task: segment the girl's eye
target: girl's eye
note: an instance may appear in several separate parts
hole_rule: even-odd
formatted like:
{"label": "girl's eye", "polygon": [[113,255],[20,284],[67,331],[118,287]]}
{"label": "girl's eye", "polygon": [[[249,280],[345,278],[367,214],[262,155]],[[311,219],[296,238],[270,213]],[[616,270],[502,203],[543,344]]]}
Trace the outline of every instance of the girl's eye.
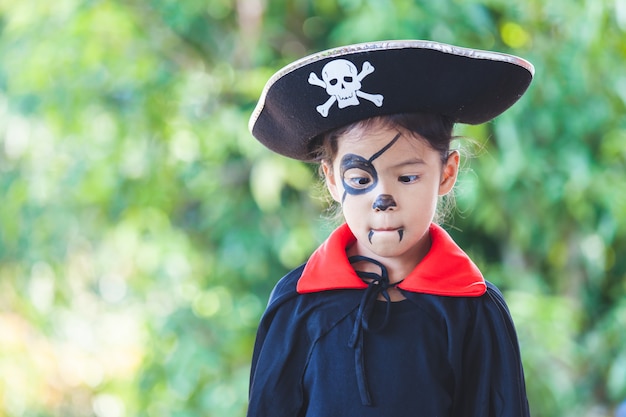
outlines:
{"label": "girl's eye", "polygon": [[367,177],[352,177],[347,179],[348,184],[355,188],[364,188],[368,186],[371,182],[371,179]]}
{"label": "girl's eye", "polygon": [[419,178],[419,176],[417,175],[403,175],[398,178],[399,182],[408,184],[416,182]]}

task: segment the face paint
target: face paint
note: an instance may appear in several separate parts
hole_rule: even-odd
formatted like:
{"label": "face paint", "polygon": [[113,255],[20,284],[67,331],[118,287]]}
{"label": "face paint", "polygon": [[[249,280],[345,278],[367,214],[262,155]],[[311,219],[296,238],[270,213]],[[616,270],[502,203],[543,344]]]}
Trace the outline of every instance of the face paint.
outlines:
{"label": "face paint", "polygon": [[[344,193],[342,199],[342,205],[345,200],[347,194],[355,195],[359,195],[367,193],[377,185],[378,179],[377,172],[370,160],[367,160],[359,155],[347,154],[342,158],[341,167],[342,182],[344,187]],[[346,173],[351,170],[354,170],[354,175],[349,181],[346,177]]]}
{"label": "face paint", "polygon": [[397,205],[392,195],[386,194],[380,194],[376,199],[373,204],[372,208],[377,211],[385,211],[390,208],[397,207]]}
{"label": "face paint", "polygon": [[[385,211],[393,207],[397,207],[395,200],[392,195],[386,194],[380,194],[376,199],[373,204],[372,208],[377,211]],[[402,228],[397,230],[399,237],[399,241],[402,241],[404,231]],[[372,237],[375,231],[371,230],[368,234],[368,239],[372,244]]]}
{"label": "face paint", "polygon": [[[391,141],[368,159],[356,154],[347,154],[343,156],[340,165],[340,170],[344,192],[342,198],[342,205],[348,194],[353,195],[361,195],[369,192],[376,187],[378,180],[378,175],[377,171],[373,165],[373,161],[379,157],[386,151],[393,146],[400,137],[402,133],[397,133]],[[375,200],[372,207],[375,210],[385,211],[390,208],[398,206],[394,198],[388,194],[381,194]],[[372,238],[374,234],[374,230],[368,231],[368,240],[372,245]],[[400,228],[398,231],[400,241],[402,241],[404,231]]]}
{"label": "face paint", "polygon": [[[403,238],[404,234],[404,229],[398,229],[397,232],[399,236],[399,242],[401,242]],[[370,230],[368,233],[368,240],[372,245],[372,238],[374,235],[374,230]]]}
{"label": "face paint", "polygon": [[[385,146],[373,155],[369,160],[359,155],[351,154],[347,154],[342,158],[340,166],[342,181],[344,189],[344,193],[342,197],[342,205],[345,200],[347,194],[356,195],[364,194],[372,190],[378,184],[378,173],[373,165],[373,161],[380,156],[387,150],[400,138],[401,134],[397,133],[395,137]],[[347,178],[345,174],[354,169],[354,175]]]}

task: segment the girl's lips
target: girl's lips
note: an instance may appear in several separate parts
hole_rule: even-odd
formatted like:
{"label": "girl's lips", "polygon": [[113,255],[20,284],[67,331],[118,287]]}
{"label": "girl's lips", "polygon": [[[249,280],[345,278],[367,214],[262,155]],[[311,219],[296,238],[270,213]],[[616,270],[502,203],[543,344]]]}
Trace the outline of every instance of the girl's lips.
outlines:
{"label": "girl's lips", "polygon": [[391,232],[393,233],[397,233],[399,237],[399,241],[402,241],[404,233],[404,228],[402,227],[388,227],[384,228],[371,228],[368,234],[368,239],[371,245],[372,243],[372,238],[375,233],[387,233]]}
{"label": "girl's lips", "polygon": [[385,227],[383,228],[372,228],[371,230],[375,232],[383,232],[396,231],[400,229],[402,229],[402,227]]}

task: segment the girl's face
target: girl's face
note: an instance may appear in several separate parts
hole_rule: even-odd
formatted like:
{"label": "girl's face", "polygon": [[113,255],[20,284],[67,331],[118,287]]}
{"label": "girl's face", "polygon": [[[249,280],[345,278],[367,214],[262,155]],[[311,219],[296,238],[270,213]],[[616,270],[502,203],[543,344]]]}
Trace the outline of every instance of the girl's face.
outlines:
{"label": "girl's face", "polygon": [[338,152],[331,166],[326,163],[322,165],[330,193],[341,206],[346,222],[358,241],[351,252],[380,260],[392,258],[403,263],[416,265],[430,248],[428,229],[435,213],[438,197],[449,192],[455,183],[459,164],[459,154],[453,151],[443,164],[440,154],[430,146],[426,140],[416,138],[406,131],[382,126],[378,124],[368,129],[352,129],[338,139]]}

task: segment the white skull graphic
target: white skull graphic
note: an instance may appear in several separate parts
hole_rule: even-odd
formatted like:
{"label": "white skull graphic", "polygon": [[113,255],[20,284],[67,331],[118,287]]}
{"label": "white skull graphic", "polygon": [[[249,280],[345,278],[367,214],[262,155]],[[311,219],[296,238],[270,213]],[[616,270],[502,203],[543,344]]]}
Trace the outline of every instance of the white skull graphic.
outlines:
{"label": "white skull graphic", "polygon": [[338,102],[339,108],[344,108],[351,105],[358,105],[359,102],[355,92],[361,88],[361,83],[358,77],[358,71],[355,65],[350,61],[342,59],[337,59],[326,64],[322,70],[322,78],[325,84],[327,93],[331,96],[335,96]]}
{"label": "white skull graphic", "polygon": [[340,109],[350,106],[360,105],[359,97],[363,98],[373,103],[378,107],[382,106],[383,96],[379,94],[369,94],[361,91],[361,82],[366,76],[374,71],[374,67],[368,62],[364,62],[361,72],[359,73],[355,65],[350,61],[343,59],[337,59],[327,63],[322,69],[322,80],[314,73],[310,73],[308,81],[310,84],[324,88],[330,97],[324,104],[317,106],[317,110],[323,117],[327,117],[329,109],[336,101]]}

